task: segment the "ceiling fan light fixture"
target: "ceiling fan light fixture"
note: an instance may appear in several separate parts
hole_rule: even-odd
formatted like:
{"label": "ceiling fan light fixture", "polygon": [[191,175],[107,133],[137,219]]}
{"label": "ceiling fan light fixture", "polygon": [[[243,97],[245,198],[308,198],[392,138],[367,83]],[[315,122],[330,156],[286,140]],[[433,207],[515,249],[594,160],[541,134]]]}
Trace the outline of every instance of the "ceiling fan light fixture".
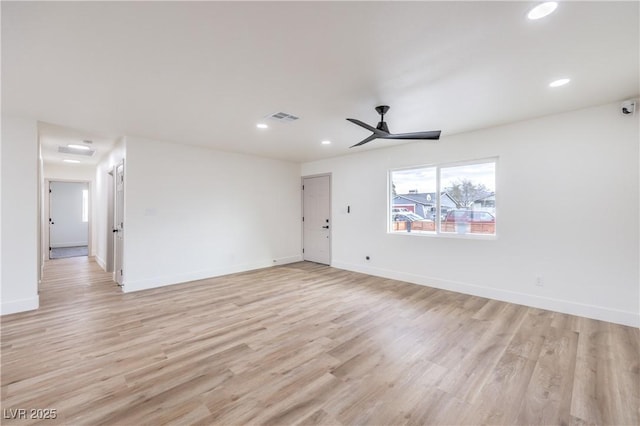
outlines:
{"label": "ceiling fan light fixture", "polygon": [[550,87],[554,88],[563,86],[567,84],[571,81],[570,78],[563,78],[552,81],[553,82],[549,83],[549,87]]}
{"label": "ceiling fan light fixture", "polygon": [[528,19],[533,20],[537,20],[547,16],[555,11],[559,3],[551,1],[552,2],[546,2],[538,5],[531,9],[527,15]]}

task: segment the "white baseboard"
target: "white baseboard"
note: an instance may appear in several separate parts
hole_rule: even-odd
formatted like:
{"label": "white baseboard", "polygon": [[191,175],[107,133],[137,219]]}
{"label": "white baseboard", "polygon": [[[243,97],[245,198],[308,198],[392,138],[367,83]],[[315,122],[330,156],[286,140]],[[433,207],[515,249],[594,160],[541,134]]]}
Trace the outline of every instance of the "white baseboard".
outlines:
{"label": "white baseboard", "polygon": [[94,258],[96,262],[103,270],[107,271],[106,270],[106,263],[103,259],[96,255],[95,256]]}
{"label": "white baseboard", "polygon": [[227,267],[185,273],[168,276],[164,276],[147,279],[132,281],[128,281],[125,273],[125,280],[122,289],[126,293],[144,290],[205,279],[242,272],[270,267],[277,265],[297,262],[302,260],[302,256],[292,256],[275,259],[271,262],[266,261],[246,264],[231,265]]}
{"label": "white baseboard", "polygon": [[640,314],[636,312],[621,311],[604,307],[557,299],[493,288],[467,283],[439,279],[416,274],[340,262],[332,262],[332,267],[365,274],[398,280],[451,291],[542,309],[620,324],[635,327],[640,327]]}
{"label": "white baseboard", "polygon": [[23,299],[11,301],[3,301],[0,305],[0,315],[5,315],[22,312],[34,310],[38,309],[39,305],[39,297],[37,296],[34,298]]}
{"label": "white baseboard", "polygon": [[275,265],[279,265],[293,263],[304,261],[302,255],[296,255],[298,256],[293,256],[275,259],[274,258],[273,264]]}

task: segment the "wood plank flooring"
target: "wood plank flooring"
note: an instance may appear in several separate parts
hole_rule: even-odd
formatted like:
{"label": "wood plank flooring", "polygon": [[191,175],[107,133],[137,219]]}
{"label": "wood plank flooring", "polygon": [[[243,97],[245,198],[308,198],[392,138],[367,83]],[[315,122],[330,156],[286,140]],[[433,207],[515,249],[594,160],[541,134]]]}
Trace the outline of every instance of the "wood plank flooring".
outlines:
{"label": "wood plank flooring", "polygon": [[[584,424],[636,425],[640,424],[640,335],[638,329],[343,271],[311,263],[298,263],[124,295],[90,258],[71,258],[46,262],[40,310],[1,317],[1,395],[4,424],[140,425],[189,424],[341,425]],[[16,409],[56,409],[56,420],[9,419]]]}

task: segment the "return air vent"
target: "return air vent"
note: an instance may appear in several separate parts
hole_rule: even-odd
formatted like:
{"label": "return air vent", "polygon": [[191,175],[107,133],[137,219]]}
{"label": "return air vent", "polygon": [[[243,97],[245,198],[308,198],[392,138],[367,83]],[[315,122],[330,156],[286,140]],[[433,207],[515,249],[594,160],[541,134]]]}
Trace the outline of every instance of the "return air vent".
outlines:
{"label": "return air vent", "polygon": [[299,119],[299,117],[295,116],[294,115],[282,112],[278,112],[267,116],[267,118],[282,122],[290,122],[295,121]]}
{"label": "return air vent", "polygon": [[94,155],[96,151],[92,149],[88,150],[78,149],[72,148],[65,146],[59,146],[58,148],[58,152],[68,154],[70,154],[86,156],[90,157]]}

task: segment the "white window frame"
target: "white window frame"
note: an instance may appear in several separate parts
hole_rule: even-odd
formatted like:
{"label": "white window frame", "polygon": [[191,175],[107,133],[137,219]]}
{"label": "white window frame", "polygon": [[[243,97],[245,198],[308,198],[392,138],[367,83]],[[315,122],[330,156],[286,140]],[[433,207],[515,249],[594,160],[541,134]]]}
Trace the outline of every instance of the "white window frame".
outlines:
{"label": "white window frame", "polygon": [[437,213],[441,212],[441,169],[461,166],[491,163],[494,163],[494,177],[496,184],[496,188],[494,189],[496,217],[498,208],[498,173],[499,157],[495,156],[476,159],[434,164],[426,164],[389,169],[387,178],[387,234],[394,235],[402,235],[424,237],[467,239],[496,240],[498,236],[498,220],[496,219],[494,234],[472,234],[470,233],[460,234],[453,232],[441,232],[441,214],[435,214],[435,231],[431,232],[415,232],[393,231],[392,224],[393,192],[392,194],[393,182],[392,176],[394,172],[420,169],[435,168],[436,173],[436,188],[435,192],[436,196],[435,204]]}

